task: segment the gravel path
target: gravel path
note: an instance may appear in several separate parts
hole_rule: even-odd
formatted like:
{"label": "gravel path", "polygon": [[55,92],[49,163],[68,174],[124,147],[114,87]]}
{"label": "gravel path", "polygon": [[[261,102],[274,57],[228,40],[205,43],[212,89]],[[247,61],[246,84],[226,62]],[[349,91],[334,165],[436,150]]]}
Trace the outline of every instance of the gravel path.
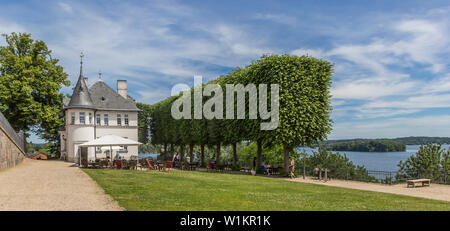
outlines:
{"label": "gravel path", "polygon": [[389,186],[390,185],[371,183],[361,182],[355,181],[335,180],[331,180],[327,182],[320,181],[312,178],[308,178],[304,179],[302,177],[294,179],[286,179],[290,181],[309,183],[319,184],[323,185],[341,187],[355,189],[388,193],[403,195],[425,198],[446,201],[450,201],[450,186],[448,185],[431,184],[429,187],[425,187],[407,188],[406,183],[393,185]]}
{"label": "gravel path", "polygon": [[24,162],[13,168],[0,170],[0,210],[59,210],[99,210],[103,211],[110,210],[124,210],[110,196],[106,194],[102,188],[86,174],[77,167],[72,167],[72,163],[50,160],[37,160],[25,159]]}

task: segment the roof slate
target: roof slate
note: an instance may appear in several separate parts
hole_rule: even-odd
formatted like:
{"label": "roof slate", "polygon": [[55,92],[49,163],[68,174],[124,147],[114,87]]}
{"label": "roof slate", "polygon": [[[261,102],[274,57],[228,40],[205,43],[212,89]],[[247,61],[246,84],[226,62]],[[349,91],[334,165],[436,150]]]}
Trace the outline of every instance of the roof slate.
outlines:
{"label": "roof slate", "polygon": [[134,110],[138,111],[139,110],[136,106],[135,101],[130,97],[125,98],[120,95],[103,81],[98,81],[88,89],[91,96],[92,101],[96,108],[101,109],[107,109],[112,110],[110,109],[125,110]]}
{"label": "roof slate", "polygon": [[72,96],[68,105],[74,107],[88,107],[93,106],[93,103],[89,93],[89,89],[84,78],[80,72],[80,74],[77,83],[73,91],[73,92]]}
{"label": "roof slate", "polygon": [[[64,108],[90,108],[100,110],[112,110],[135,111],[140,111],[136,106],[136,102],[129,96],[126,98],[123,97],[110,87],[104,82],[100,80],[90,87],[87,87],[83,78],[79,78],[76,86],[68,104],[64,104]],[[85,91],[85,86],[88,91]]]}

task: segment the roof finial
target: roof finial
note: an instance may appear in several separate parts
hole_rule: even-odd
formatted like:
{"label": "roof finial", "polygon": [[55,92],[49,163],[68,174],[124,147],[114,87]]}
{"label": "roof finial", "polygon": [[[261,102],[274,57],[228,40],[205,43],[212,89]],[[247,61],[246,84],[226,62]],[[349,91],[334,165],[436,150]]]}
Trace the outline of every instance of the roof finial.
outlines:
{"label": "roof finial", "polygon": [[99,81],[102,81],[102,74],[101,69],[98,74],[99,76]]}
{"label": "roof finial", "polygon": [[80,76],[84,75],[82,73],[82,71],[83,59],[84,55],[82,51],[80,54]]}

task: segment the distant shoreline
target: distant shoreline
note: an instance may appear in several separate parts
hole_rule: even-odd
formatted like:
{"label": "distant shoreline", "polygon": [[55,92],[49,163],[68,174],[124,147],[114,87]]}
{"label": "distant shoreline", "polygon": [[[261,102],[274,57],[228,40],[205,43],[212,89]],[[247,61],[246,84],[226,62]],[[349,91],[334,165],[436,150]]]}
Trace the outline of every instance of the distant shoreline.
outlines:
{"label": "distant shoreline", "polygon": [[374,139],[364,138],[346,139],[330,140],[325,141],[319,144],[324,145],[329,145],[334,143],[343,142],[364,141],[393,141],[402,143],[406,145],[417,145],[438,144],[450,144],[450,137],[437,137],[417,136],[412,136],[408,137],[388,138],[378,138]]}

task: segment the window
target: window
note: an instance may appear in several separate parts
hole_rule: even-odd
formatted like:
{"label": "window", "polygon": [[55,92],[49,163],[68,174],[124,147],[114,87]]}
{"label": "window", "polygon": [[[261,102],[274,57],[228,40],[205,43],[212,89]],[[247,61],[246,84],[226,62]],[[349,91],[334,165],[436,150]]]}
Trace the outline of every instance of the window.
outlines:
{"label": "window", "polygon": [[104,114],[104,125],[107,125],[105,126],[109,125],[108,114]]}
{"label": "window", "polygon": [[100,125],[101,121],[100,115],[101,116],[100,114],[96,114],[96,124],[99,125]]}
{"label": "window", "polygon": [[89,124],[92,124],[92,113],[89,113]]}
{"label": "window", "polygon": [[[121,147],[123,151],[127,151],[127,149],[128,151],[127,146],[121,146]],[[128,139],[128,137],[124,137],[122,138]]]}
{"label": "window", "polygon": [[73,124],[71,125],[75,124],[75,112],[72,112],[71,115],[71,120],[70,124]]}
{"label": "window", "polygon": [[128,114],[124,114],[124,120],[125,126],[129,126],[129,123]]}
{"label": "window", "polygon": [[120,126],[121,126],[121,114],[117,114],[117,125]]}
{"label": "window", "polygon": [[85,124],[85,112],[79,112],[79,116],[80,124]]}

